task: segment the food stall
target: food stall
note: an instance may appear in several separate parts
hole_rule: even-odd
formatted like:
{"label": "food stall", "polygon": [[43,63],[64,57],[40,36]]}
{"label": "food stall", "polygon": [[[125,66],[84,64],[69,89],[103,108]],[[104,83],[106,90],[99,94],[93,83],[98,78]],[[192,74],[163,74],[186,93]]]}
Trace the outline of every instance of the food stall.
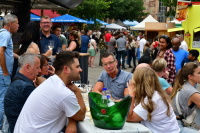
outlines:
{"label": "food stall", "polygon": [[174,35],[175,37],[175,33],[171,33],[167,32],[168,29],[173,28],[175,27],[175,23],[169,23],[153,22],[146,22],[145,25],[145,33],[147,36],[147,40],[151,43],[155,37],[157,37],[159,35],[167,35],[172,38]]}
{"label": "food stall", "polygon": [[[188,48],[191,49],[198,49],[196,50],[200,51],[200,14],[199,16],[200,8],[200,2],[182,2],[178,1],[177,8],[176,18],[180,21],[182,21],[182,27],[169,29],[168,28],[168,32],[174,32],[176,34],[177,31],[182,31],[184,35],[184,39],[188,45]],[[200,57],[199,58],[200,60]]]}

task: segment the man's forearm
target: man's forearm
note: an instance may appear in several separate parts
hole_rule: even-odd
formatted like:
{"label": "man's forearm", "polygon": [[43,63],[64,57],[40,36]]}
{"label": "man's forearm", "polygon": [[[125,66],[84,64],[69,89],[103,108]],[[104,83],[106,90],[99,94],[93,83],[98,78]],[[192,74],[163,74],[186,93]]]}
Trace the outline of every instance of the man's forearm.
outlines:
{"label": "man's forearm", "polygon": [[81,90],[79,89],[78,89],[74,92],[78,100],[78,104],[80,105],[82,111],[86,112],[86,108],[85,104],[83,100],[83,98],[81,94]]}
{"label": "man's forearm", "polygon": [[19,58],[19,55],[15,54],[17,53],[12,53],[14,54],[14,58],[17,59]]}
{"label": "man's forearm", "polygon": [[5,57],[4,53],[0,53],[0,65],[2,69],[4,75],[9,75],[6,65]]}
{"label": "man's forearm", "polygon": [[69,122],[67,126],[66,125],[65,133],[76,133],[77,132],[76,125],[76,121],[71,118],[69,118]]}

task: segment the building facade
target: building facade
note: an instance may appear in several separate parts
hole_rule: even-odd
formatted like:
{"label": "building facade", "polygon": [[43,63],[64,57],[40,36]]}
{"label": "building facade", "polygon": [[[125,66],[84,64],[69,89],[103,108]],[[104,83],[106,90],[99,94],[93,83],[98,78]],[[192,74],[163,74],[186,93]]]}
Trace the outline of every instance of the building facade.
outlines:
{"label": "building facade", "polygon": [[166,6],[163,5],[163,2],[162,2],[158,0],[143,0],[145,9],[147,9],[144,11],[150,14],[157,20],[160,22],[165,22],[166,18],[165,19],[165,14],[167,9]]}

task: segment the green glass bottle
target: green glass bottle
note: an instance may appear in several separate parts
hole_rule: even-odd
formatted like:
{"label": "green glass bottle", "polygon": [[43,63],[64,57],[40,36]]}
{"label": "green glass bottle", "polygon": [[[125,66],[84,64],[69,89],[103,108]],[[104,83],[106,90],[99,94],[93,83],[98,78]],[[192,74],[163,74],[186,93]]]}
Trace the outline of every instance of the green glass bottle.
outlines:
{"label": "green glass bottle", "polygon": [[89,100],[90,109],[94,124],[96,125],[94,126],[105,129],[110,129],[114,130],[118,129],[122,129],[122,127],[123,127],[127,117],[127,113],[128,114],[131,102],[131,98],[128,94],[122,101],[118,102],[117,101],[114,105],[109,107],[104,105],[102,99],[102,95],[98,94],[100,93],[91,92],[88,94]]}

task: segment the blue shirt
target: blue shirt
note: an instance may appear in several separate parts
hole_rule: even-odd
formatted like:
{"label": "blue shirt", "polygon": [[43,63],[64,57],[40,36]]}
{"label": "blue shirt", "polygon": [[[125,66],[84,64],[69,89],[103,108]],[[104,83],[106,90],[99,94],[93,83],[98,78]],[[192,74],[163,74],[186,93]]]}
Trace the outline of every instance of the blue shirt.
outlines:
{"label": "blue shirt", "polygon": [[172,50],[173,53],[175,57],[175,61],[176,73],[178,73],[178,70],[181,69],[184,63],[187,62],[188,58],[188,52],[182,49],[180,49],[177,51]]}
{"label": "blue shirt", "polygon": [[170,87],[170,84],[163,78],[158,77],[160,83],[163,90],[165,90]]}
{"label": "blue shirt", "polygon": [[132,77],[132,73],[124,71],[119,69],[119,71],[116,77],[115,78],[111,78],[106,71],[102,71],[102,72],[98,80],[99,82],[103,82],[104,86],[105,87],[109,90],[113,91],[112,92],[112,97],[116,99],[123,99],[124,97],[124,89],[127,88],[127,83]]}
{"label": "blue shirt", "polygon": [[46,52],[48,49],[48,45],[50,40],[53,40],[54,42],[53,55],[56,55],[57,49],[58,47],[62,47],[60,41],[60,40],[56,35],[52,34],[49,35],[51,36],[46,37],[41,31],[40,45],[41,43],[41,51],[42,53],[46,53]]}
{"label": "blue shirt", "polygon": [[18,72],[17,72],[13,82],[10,85],[5,95],[4,100],[4,106],[5,114],[7,118],[9,125],[10,130],[11,128],[11,132],[13,132],[15,124],[20,113],[22,109],[22,108],[26,101],[29,96],[35,88],[35,87],[32,81],[27,78],[27,77],[22,74]]}
{"label": "blue shirt", "polygon": [[88,45],[90,39],[85,35],[81,35],[81,53],[87,53]]}
{"label": "blue shirt", "polygon": [[[6,47],[5,54],[4,52],[5,57],[6,65],[8,71],[11,76],[12,74],[14,60],[13,49],[13,41],[12,43],[11,33],[5,29],[1,29],[0,32],[0,47]],[[3,73],[1,66],[0,67],[0,74],[4,74]]]}

